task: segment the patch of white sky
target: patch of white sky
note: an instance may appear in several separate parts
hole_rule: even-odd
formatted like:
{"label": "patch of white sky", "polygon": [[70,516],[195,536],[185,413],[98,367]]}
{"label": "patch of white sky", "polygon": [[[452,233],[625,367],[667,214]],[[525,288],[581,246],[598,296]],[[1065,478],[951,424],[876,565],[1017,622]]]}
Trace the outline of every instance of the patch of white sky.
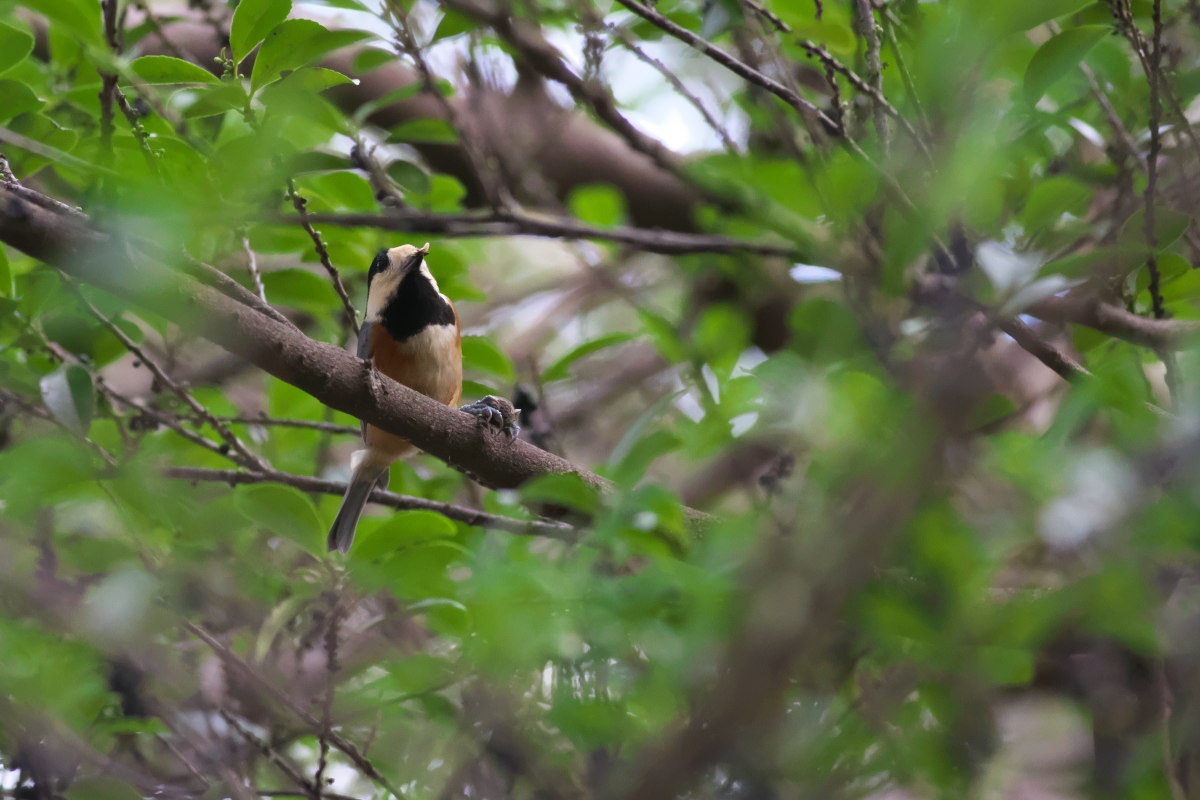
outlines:
{"label": "patch of white sky", "polygon": [[[692,103],[675,90],[659,71],[620,45],[605,49],[601,69],[623,112],[634,125],[675,152],[686,154],[719,151],[722,140]],[[643,53],[667,65],[688,89],[725,128],[735,142],[745,141],[748,120],[731,100],[740,80],[683,44],[670,40],[639,42]],[[357,28],[371,31],[387,41],[391,31],[378,15],[312,3],[297,3],[293,15],[317,19],[328,26]],[[467,36],[457,36],[432,44],[423,54],[435,73],[458,86],[467,56]],[[546,36],[576,73],[583,74],[585,35],[577,28],[550,28],[545,29]],[[509,89],[516,83],[516,71],[509,57],[495,50],[485,53],[484,72],[498,88]],[[417,3],[410,17],[421,41],[429,41],[442,14],[434,3]],[[562,85],[548,81],[547,88],[553,98],[567,108],[574,102]],[[606,22],[619,25],[629,22],[633,15],[622,12],[608,14]],[[377,0],[363,0],[368,8],[379,8]]]}

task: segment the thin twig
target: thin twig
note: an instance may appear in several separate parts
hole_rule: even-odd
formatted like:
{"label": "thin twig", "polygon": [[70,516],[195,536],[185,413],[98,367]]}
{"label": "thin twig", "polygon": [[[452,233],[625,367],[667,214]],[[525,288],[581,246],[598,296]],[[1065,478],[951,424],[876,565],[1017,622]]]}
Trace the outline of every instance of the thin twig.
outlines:
{"label": "thin twig", "polygon": [[[113,72],[101,71],[102,84],[99,96],[101,108],[100,120],[101,152],[110,162],[113,156],[112,139],[114,132],[114,116],[115,93],[117,89],[117,75]],[[114,55],[119,54],[119,44],[116,33],[117,0],[102,0],[101,4],[106,42]]]}
{"label": "thin twig", "polygon": [[[675,22],[658,11],[636,0],[618,0],[622,5],[674,37],[687,44],[751,83],[775,95],[802,114],[816,118],[830,135],[834,136],[844,147],[870,167],[882,180],[884,189],[910,214],[918,214],[918,209],[901,184],[864,150],[850,134],[845,125],[838,125],[836,121],[806,98]],[[949,250],[939,238],[933,236],[935,247],[949,257]]]}
{"label": "thin twig", "polygon": [[1013,338],[1020,347],[1035,357],[1065,380],[1072,381],[1091,376],[1090,372],[1081,364],[1066,352],[1044,339],[1026,323],[1018,318],[1004,318],[989,313],[988,319],[1001,330]]}
{"label": "thin twig", "polygon": [[[737,147],[729,133],[696,95],[690,91],[679,77],[664,63],[646,53],[634,43],[626,31],[616,25],[608,24],[605,26],[616,40],[637,58],[655,69],[670,83],[677,93],[690,103],[701,115],[712,130],[719,136],[726,151],[731,154],[737,155]],[[750,4],[754,0],[743,0]]]}
{"label": "thin twig", "polygon": [[73,292],[82,305],[116,337],[126,349],[148,368],[156,380],[166,387],[190,408],[199,418],[213,427],[240,458],[235,459],[248,467],[258,470],[271,469],[266,461],[252,450],[219,419],[173,378],[117,325],[87,299],[73,279],[63,274],[64,282]]}
{"label": "thin twig", "polygon": [[[403,510],[428,510],[462,523],[523,535],[532,535],[572,542],[579,538],[576,529],[564,523],[530,520],[520,520],[438,501],[375,489],[369,498],[372,502]],[[303,491],[343,496],[347,487],[344,483],[274,470],[254,472],[193,467],[173,467],[165,470],[164,475],[169,478],[198,482],[214,482],[232,485],[266,483],[279,483],[295,487]]]}
{"label": "thin twig", "polygon": [[[501,39],[514,48],[523,60],[542,75],[563,85],[578,104],[591,109],[601,121],[619,135],[634,149],[649,157],[657,166],[689,184],[693,183],[681,159],[655,139],[642,133],[621,113],[611,92],[598,82],[585,80],[565,64],[558,50],[543,37],[537,28],[513,19],[502,6],[472,0],[445,0],[444,5],[489,25]],[[724,198],[710,197],[715,202],[722,203]]]}
{"label": "thin twig", "polygon": [[[184,621],[184,627],[216,653],[226,665],[246,678],[259,690],[289,710],[312,731],[320,731],[320,720],[303,707],[205,630],[190,621]],[[333,746],[344,754],[369,778],[398,798],[404,797],[375,766],[372,762],[364,757],[356,746],[331,729],[328,734],[328,739]]]}
{"label": "thin twig", "polygon": [[294,180],[289,179],[287,185],[288,196],[299,216],[300,223],[313,242],[316,251],[342,304],[348,326],[357,338],[360,332],[357,313],[349,297],[339,271],[332,265],[328,250],[319,232],[314,229],[312,222],[314,216],[307,212],[307,200],[297,192]]}
{"label": "thin twig", "polygon": [[494,167],[494,159],[489,159],[481,143],[476,137],[473,129],[463,123],[458,110],[438,88],[431,68],[425,58],[413,34],[406,11],[400,2],[389,2],[384,5],[386,18],[390,21],[395,38],[395,45],[399,54],[411,58],[418,72],[423,92],[433,98],[439,105],[446,119],[457,135],[464,154],[478,180],[488,206],[495,211],[500,211],[504,206],[512,205]]}
{"label": "thin twig", "polygon": [[245,727],[237,717],[221,707],[218,712],[224,721],[247,742],[264,754],[283,774],[300,788],[296,791],[267,793],[258,791],[253,793],[263,796],[283,796],[304,797],[310,800],[334,800],[334,795],[326,794],[323,799],[317,788],[307,780],[296,766],[291,763],[268,742],[264,741]]}
{"label": "thin twig", "polygon": [[[1158,262],[1158,244],[1156,214],[1158,163],[1162,148],[1161,129],[1163,77],[1162,70],[1163,26],[1161,0],[1154,0],[1152,16],[1152,42],[1148,44],[1137,26],[1127,0],[1114,0],[1113,12],[1116,16],[1139,59],[1149,86],[1149,145],[1145,160],[1147,184],[1143,197],[1144,209],[1143,229],[1148,252],[1146,266],[1149,277],[1149,290],[1154,317],[1162,321],[1167,315],[1161,288],[1161,273]],[[1172,403],[1179,403],[1182,383],[1174,357],[1170,352],[1163,350],[1158,352],[1166,371],[1166,380]]]}
{"label": "thin twig", "polygon": [[330,747],[328,735],[332,728],[332,715],[335,696],[337,674],[339,670],[338,653],[338,643],[342,611],[337,591],[329,593],[331,604],[324,639],[324,649],[326,657],[326,682],[325,693],[322,703],[321,730],[318,737],[319,747],[318,764],[314,779],[314,786],[316,790],[316,800],[322,800],[324,792],[326,771]]}
{"label": "thin twig", "polygon": [[218,417],[223,423],[284,427],[313,430],[332,434],[361,436],[361,428],[357,426],[350,426],[327,422],[310,420],[280,419],[268,417]]}
{"label": "thin twig", "polygon": [[241,463],[238,457],[231,453],[230,445],[217,442],[185,427],[175,415],[163,411],[129,396],[124,395],[111,388],[102,380],[98,380],[97,385],[98,390],[113,401],[134,409],[142,415],[167,428],[188,441],[236,463]]}
{"label": "thin twig", "polygon": [[883,28],[889,43],[906,91],[914,109],[922,130],[929,134],[931,127],[918,93],[916,89],[916,84],[904,58],[895,29],[900,23],[890,8],[884,7],[883,15],[888,24]]}
{"label": "thin twig", "polygon": [[[916,145],[928,163],[932,166],[933,158],[925,139],[896,107],[887,100],[878,86],[871,83],[843,64],[827,50],[824,45],[806,40],[798,40],[797,44],[808,53],[819,59],[829,68],[845,76],[855,88],[872,99],[877,109],[896,120]],[[877,120],[876,125],[880,124]]]}
{"label": "thin twig", "polygon": [[874,123],[882,144],[884,155],[888,153],[890,138],[890,133],[887,123],[885,105],[891,106],[884,100],[880,29],[875,19],[873,3],[869,0],[855,0],[855,26],[859,35],[866,43],[865,59],[868,85],[875,91],[869,93],[874,102]]}
{"label": "thin twig", "polygon": [[831,135],[844,138],[845,133],[829,116],[813,103],[772,78],[757,70],[693,32],[676,23],[657,10],[636,0],[617,0],[631,11],[669,34],[699,51],[745,80],[773,94],[803,114],[811,115],[821,122]]}
{"label": "thin twig", "polygon": [[111,467],[116,467],[119,463],[117,459],[103,447],[86,436],[59,421],[50,411],[29,401],[18,394],[0,387],[0,412],[10,405],[14,406],[22,413],[54,424],[91,448]]}
{"label": "thin twig", "polygon": [[[756,0],[741,0],[742,4],[761,17],[765,19],[779,31],[785,33],[792,33],[792,27],[771,11]],[[818,20],[821,14],[818,13]]]}
{"label": "thin twig", "polygon": [[[713,234],[691,234],[665,230],[624,227],[599,228],[567,218],[510,209],[500,214],[428,214],[395,210],[384,214],[340,213],[309,214],[308,219],[311,223],[347,227],[368,227],[407,233],[435,234],[449,238],[528,236],[611,241],[648,251],[665,254],[708,253],[745,253],[801,260],[806,255],[802,249],[784,244],[745,241]],[[294,221],[294,217],[276,214],[270,221],[285,223]]]}
{"label": "thin twig", "polygon": [[264,304],[268,302],[266,297],[265,288],[257,261],[257,258],[247,235],[243,232],[241,236],[241,243],[246,256],[247,269],[249,273],[257,295]]}

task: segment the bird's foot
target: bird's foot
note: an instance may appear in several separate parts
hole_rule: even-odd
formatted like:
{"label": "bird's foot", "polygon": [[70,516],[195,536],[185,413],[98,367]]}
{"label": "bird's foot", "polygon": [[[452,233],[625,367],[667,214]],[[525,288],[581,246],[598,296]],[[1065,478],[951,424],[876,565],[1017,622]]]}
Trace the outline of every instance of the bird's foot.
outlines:
{"label": "bird's foot", "polygon": [[520,410],[515,408],[511,402],[506,399],[488,395],[478,401],[461,407],[461,410],[478,417],[485,424],[498,430],[510,439],[515,439],[521,429],[517,421]]}

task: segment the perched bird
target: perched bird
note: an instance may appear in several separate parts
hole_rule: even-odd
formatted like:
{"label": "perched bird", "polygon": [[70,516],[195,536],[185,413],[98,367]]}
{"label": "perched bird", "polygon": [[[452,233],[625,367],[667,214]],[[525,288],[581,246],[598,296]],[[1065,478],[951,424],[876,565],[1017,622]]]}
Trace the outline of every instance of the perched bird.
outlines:
{"label": "perched bird", "polygon": [[[358,357],[372,361],[384,375],[451,407],[459,402],[462,390],[462,356],[460,327],[457,312],[449,299],[443,294],[425,262],[429,243],[420,248],[408,244],[380,251],[371,265],[368,278],[368,302],[358,343]],[[366,448],[352,454],[352,475],[341,506],[328,536],[328,550],[349,551],[362,510],[376,485],[386,487],[389,467],[396,461],[418,451],[410,441],[364,422],[362,428]],[[510,403],[490,397],[462,409],[504,429],[511,437],[517,434]]]}

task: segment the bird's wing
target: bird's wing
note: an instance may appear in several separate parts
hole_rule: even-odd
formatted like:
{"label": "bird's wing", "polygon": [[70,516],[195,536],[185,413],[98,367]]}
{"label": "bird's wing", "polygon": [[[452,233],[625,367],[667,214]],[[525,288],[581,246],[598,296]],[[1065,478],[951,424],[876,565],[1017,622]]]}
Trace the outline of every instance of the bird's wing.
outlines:
{"label": "bird's wing", "polygon": [[[369,360],[373,358],[373,329],[377,323],[368,321],[364,321],[360,330],[357,347],[357,355],[360,359]],[[367,424],[365,421],[361,421],[360,427],[362,436],[365,442]]]}

